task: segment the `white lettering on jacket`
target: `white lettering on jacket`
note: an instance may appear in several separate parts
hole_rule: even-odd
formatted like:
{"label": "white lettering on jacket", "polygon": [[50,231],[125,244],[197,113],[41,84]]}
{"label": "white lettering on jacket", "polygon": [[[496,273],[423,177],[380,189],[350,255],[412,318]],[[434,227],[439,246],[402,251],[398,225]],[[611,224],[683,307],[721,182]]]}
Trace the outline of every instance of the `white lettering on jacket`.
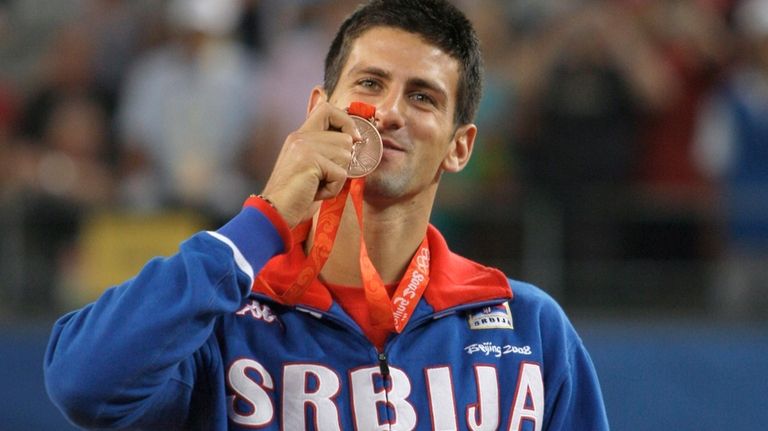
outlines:
{"label": "white lettering on jacket", "polygon": [[[411,390],[411,386],[408,376],[401,370],[395,367],[389,367],[390,372],[388,386],[377,390],[375,380],[382,378],[379,366],[354,370],[350,374],[353,410],[355,418],[356,430],[380,430],[407,431],[415,428],[417,416],[413,407],[407,400]],[[377,406],[380,404],[390,407],[394,412],[394,421],[387,420],[387,418],[379,418]]]}
{"label": "white lettering on jacket", "polygon": [[477,398],[478,403],[467,406],[466,412],[466,416],[468,427],[473,431],[484,431],[497,430],[500,419],[499,396],[499,391],[497,374],[496,370],[493,366],[483,365],[477,365],[474,367],[476,379]]}
{"label": "white lettering on jacket", "polygon": [[[228,415],[233,422],[250,427],[258,427],[268,425],[274,418],[274,408],[268,392],[274,389],[273,379],[264,367],[257,361],[249,359],[241,359],[236,361],[231,365],[227,374],[227,379],[230,387],[236,395],[227,397],[228,403]],[[254,381],[252,377],[257,377],[260,382]],[[245,410],[239,406],[246,404]]]}
{"label": "white lettering on jacket", "polygon": [[307,407],[312,407],[314,414],[314,429],[321,430],[341,430],[338,413],[334,400],[340,389],[340,380],[337,374],[331,369],[321,365],[305,364],[289,364],[283,368],[283,429],[290,430],[310,429],[305,422]]}
{"label": "white lettering on jacket", "polygon": [[[342,382],[337,372],[327,366],[314,363],[289,363],[282,367],[281,429],[310,429],[308,421],[319,431],[336,431],[341,429],[338,403],[349,402],[356,429],[406,431],[415,429],[419,419],[431,420],[432,430],[458,430],[457,410],[454,387],[450,367],[442,366],[424,369],[426,390],[429,398],[429,412],[418,412],[408,399],[412,390],[411,380],[402,369],[390,366],[388,377],[383,379],[379,365],[352,370],[349,374],[350,400],[338,399]],[[227,397],[229,419],[236,424],[257,429],[268,425],[275,419],[274,379],[260,363],[251,359],[243,358],[235,361],[227,371],[227,384],[232,395]],[[540,431],[543,423],[544,405],[544,388],[540,366],[532,362],[523,362],[520,366],[514,400],[510,407],[508,431],[519,431],[525,423],[533,424],[536,431]],[[476,401],[463,407],[467,427],[474,431],[499,429],[500,419],[499,384],[496,368],[491,365],[474,365]],[[391,417],[383,417],[389,410]],[[468,390],[462,386],[459,391]]]}
{"label": "white lettering on jacket", "polygon": [[452,380],[449,367],[438,367],[425,370],[425,374],[430,404],[430,412],[434,429],[444,431],[453,431],[457,430],[457,422]]}
{"label": "white lettering on jacket", "polygon": [[518,375],[518,384],[512,408],[512,414],[510,420],[509,431],[519,431],[522,427],[524,421],[534,422],[534,431],[541,431],[543,422],[544,396],[544,390],[541,369],[539,364],[528,362],[521,362],[520,369]]}

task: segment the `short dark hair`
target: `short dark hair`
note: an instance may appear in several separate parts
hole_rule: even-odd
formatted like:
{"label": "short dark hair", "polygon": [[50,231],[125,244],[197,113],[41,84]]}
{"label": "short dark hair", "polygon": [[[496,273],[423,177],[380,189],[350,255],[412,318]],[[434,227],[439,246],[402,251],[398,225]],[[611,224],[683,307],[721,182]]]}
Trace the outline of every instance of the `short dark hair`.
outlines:
{"label": "short dark hair", "polygon": [[460,66],[454,122],[460,125],[472,122],[481,97],[483,68],[478,39],[470,21],[456,7],[444,0],[373,0],[361,6],[342,23],[328,51],[325,62],[324,90],[330,95],[336,88],[343,68],[349,56],[354,41],[366,31],[375,27],[394,27],[419,35],[427,42],[439,48],[458,62]]}

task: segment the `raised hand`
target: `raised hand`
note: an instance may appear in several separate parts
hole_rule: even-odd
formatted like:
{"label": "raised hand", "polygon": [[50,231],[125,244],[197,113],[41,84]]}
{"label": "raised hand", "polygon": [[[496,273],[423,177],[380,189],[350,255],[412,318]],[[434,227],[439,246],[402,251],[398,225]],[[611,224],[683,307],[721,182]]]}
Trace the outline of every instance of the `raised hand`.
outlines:
{"label": "raised hand", "polygon": [[347,171],[352,157],[353,143],[361,139],[353,119],[343,110],[333,106],[327,102],[321,102],[312,111],[302,126],[286,138],[269,179],[261,195],[272,203],[290,227],[310,218],[316,209],[316,203],[336,196],[341,190],[348,176]]}

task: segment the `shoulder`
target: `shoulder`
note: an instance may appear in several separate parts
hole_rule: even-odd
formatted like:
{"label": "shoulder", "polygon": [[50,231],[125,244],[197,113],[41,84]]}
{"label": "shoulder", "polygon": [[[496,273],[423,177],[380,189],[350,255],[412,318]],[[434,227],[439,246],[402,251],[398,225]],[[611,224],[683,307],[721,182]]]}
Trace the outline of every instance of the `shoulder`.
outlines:
{"label": "shoulder", "polygon": [[513,298],[510,302],[510,306],[528,314],[532,314],[540,318],[560,320],[567,320],[565,313],[559,303],[548,293],[542,289],[534,285],[513,279],[508,279],[509,285],[513,293]]}
{"label": "shoulder", "polygon": [[516,321],[515,326],[521,330],[536,334],[541,340],[545,353],[567,356],[573,349],[582,349],[582,342],[566,313],[560,304],[548,293],[542,289],[531,284],[512,279],[508,279],[514,297],[509,302],[511,312]]}

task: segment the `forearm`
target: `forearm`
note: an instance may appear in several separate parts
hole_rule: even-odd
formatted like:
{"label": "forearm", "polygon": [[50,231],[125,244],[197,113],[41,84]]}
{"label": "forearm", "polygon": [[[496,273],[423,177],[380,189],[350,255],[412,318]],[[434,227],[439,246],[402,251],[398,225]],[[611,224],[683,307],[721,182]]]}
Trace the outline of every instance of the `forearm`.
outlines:
{"label": "forearm", "polygon": [[61,319],[54,327],[45,360],[46,383],[51,396],[60,407],[71,415],[96,417],[103,414],[109,404],[121,403],[120,411],[130,412],[142,408],[142,402],[164,385],[183,361],[190,361],[194,352],[200,348],[210,336],[217,317],[236,310],[250,290],[254,274],[274,255],[282,250],[284,242],[272,224],[260,211],[250,208],[245,210],[227,225],[215,233],[199,233],[183,244],[178,254],[169,258],[151,260],[135,278],[106,292],[98,301]]}

